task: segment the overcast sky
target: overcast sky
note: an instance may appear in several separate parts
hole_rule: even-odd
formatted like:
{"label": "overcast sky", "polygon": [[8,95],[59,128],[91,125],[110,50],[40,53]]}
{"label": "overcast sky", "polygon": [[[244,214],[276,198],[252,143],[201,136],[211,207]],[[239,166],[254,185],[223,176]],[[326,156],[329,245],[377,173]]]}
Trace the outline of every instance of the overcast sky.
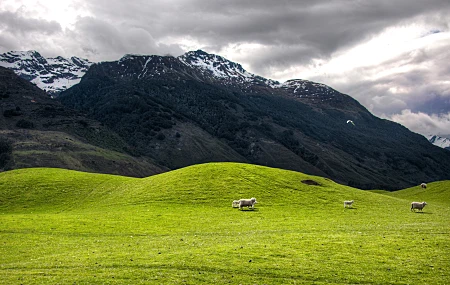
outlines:
{"label": "overcast sky", "polygon": [[178,56],[187,51],[201,49],[209,53],[214,53],[241,64],[249,72],[282,82],[289,79],[306,79],[323,83],[355,98],[375,115],[397,121],[413,131],[425,134],[450,134],[450,0],[257,0],[160,0],[0,0],[0,53],[15,50],[36,50],[45,57],[64,56],[79,56],[95,62],[117,60],[127,53],[167,55]]}

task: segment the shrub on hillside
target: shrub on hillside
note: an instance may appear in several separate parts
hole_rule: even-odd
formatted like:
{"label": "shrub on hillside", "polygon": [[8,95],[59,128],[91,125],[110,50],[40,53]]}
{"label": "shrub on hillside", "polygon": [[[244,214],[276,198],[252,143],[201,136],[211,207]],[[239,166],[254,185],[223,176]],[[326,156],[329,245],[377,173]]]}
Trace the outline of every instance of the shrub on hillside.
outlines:
{"label": "shrub on hillside", "polygon": [[16,124],[16,126],[19,128],[29,129],[33,129],[35,126],[33,122],[23,119],[19,120]]}
{"label": "shrub on hillside", "polygon": [[2,168],[7,164],[10,159],[12,150],[12,146],[10,142],[8,140],[1,138],[0,139],[0,168]]}
{"label": "shrub on hillside", "polygon": [[14,108],[16,109],[11,109],[5,110],[3,114],[5,118],[6,117],[9,118],[14,116],[18,116],[22,115],[21,109],[18,107]]}
{"label": "shrub on hillside", "polygon": [[9,98],[10,96],[10,92],[8,91],[2,91],[4,92],[0,93],[0,99],[3,98]]}
{"label": "shrub on hillside", "polygon": [[78,120],[78,123],[84,127],[88,127],[89,125],[89,123],[87,121],[83,120]]}

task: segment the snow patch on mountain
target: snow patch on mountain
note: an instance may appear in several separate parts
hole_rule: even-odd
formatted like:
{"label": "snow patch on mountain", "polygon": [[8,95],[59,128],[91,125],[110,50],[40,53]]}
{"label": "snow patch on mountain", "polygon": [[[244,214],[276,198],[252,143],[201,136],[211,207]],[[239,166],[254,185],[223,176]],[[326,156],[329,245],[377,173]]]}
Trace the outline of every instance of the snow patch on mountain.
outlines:
{"label": "snow patch on mountain", "polygon": [[239,64],[217,55],[207,53],[201,50],[187,52],[177,58],[187,66],[198,69],[206,76],[218,80],[224,84],[229,85],[237,84],[247,88],[256,85],[262,85],[277,89],[283,85],[279,82],[274,80],[264,78],[247,71]]}
{"label": "snow patch on mountain", "polygon": [[299,79],[293,79],[285,82],[278,86],[278,88],[284,89],[293,96],[300,99],[304,99],[308,100],[312,102],[318,102],[335,101],[336,97],[340,97],[338,92],[332,88],[326,85],[321,83],[317,83],[312,81]]}
{"label": "snow patch on mountain", "polygon": [[433,144],[442,148],[446,148],[450,149],[450,139],[448,138],[442,137],[435,135],[429,135],[425,137]]}
{"label": "snow patch on mountain", "polygon": [[2,66],[13,70],[19,76],[33,83],[42,89],[52,94],[56,94],[69,88],[74,85],[79,83],[82,77],[93,63],[85,59],[79,58],[77,57],[65,58],[59,56],[54,58],[45,58],[35,51],[12,51],[0,55],[0,66]]}
{"label": "snow patch on mountain", "polygon": [[220,56],[212,54],[209,54],[200,50],[188,52],[177,58],[186,65],[199,68],[204,71],[217,78],[224,79],[230,79],[236,81],[244,82],[248,82],[252,81],[255,75],[250,73],[243,69],[241,65],[230,61]]}

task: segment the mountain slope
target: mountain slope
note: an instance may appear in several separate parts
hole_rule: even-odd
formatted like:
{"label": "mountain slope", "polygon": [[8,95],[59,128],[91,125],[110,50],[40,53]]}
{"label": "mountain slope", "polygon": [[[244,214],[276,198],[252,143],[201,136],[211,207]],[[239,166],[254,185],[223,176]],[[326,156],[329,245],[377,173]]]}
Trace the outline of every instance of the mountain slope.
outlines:
{"label": "mountain slope", "polygon": [[[331,178],[337,182],[366,189],[400,189],[428,181],[448,179],[450,175],[450,154],[429,144],[424,137],[411,132],[401,125],[375,117],[354,99],[325,85],[303,80],[291,80],[281,84],[249,73],[239,65],[218,56],[196,51],[177,57],[127,55],[118,61],[93,64],[79,84],[63,92],[60,97],[62,104],[82,111],[113,129],[142,154],[153,158],[171,169],[208,161],[239,161],[299,171]],[[199,155],[192,155],[194,149]],[[351,119],[355,124],[346,123]]]}
{"label": "mountain slope", "polygon": [[14,51],[3,54],[0,54],[0,66],[8,68],[12,70],[21,77],[35,84],[35,85],[51,94],[56,94],[78,83],[89,67],[93,63],[86,59],[82,59],[77,57],[72,57],[68,59],[62,57],[50,58],[45,58],[35,51]]}
{"label": "mountain slope", "polygon": [[87,118],[79,112],[66,108],[59,102],[51,99],[45,92],[24,79],[20,78],[10,70],[0,67],[0,169],[9,169],[29,167],[56,167],[105,173],[111,173],[135,176],[146,176],[163,171],[165,168],[158,166],[150,160],[131,156],[124,150],[133,151],[123,139],[97,121]]}

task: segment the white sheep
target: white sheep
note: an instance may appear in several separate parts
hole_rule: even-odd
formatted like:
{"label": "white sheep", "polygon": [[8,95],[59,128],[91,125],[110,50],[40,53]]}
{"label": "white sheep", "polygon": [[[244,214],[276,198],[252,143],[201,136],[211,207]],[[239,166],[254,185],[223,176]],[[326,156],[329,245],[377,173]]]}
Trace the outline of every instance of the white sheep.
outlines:
{"label": "white sheep", "polygon": [[349,208],[353,206],[352,205],[354,202],[354,200],[350,200],[352,201],[344,201],[344,207],[345,209],[347,205]]}
{"label": "white sheep", "polygon": [[420,187],[421,185],[421,189],[422,188],[426,189],[427,188],[427,184],[425,183],[421,183]]}
{"label": "white sheep", "polygon": [[415,213],[415,209],[418,209],[419,211],[423,211],[423,208],[428,204],[425,202],[412,202],[411,205],[411,211],[414,211]]}
{"label": "white sheep", "polygon": [[232,207],[234,208],[238,208],[239,206],[239,200],[234,200],[232,203]]}
{"label": "white sheep", "polygon": [[248,207],[253,209],[254,208],[254,204],[256,204],[257,203],[256,198],[252,198],[250,199],[240,199],[239,202],[239,209],[241,209],[243,207]]}

